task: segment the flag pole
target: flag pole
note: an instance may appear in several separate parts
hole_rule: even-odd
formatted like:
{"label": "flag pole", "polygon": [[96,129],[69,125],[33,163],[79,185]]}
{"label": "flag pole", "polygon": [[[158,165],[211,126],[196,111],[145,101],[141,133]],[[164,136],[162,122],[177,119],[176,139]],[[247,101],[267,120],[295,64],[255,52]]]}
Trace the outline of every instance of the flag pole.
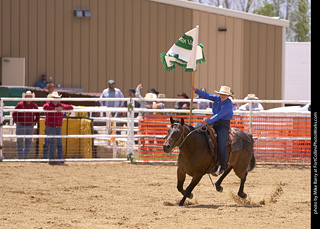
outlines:
{"label": "flag pole", "polygon": [[[193,101],[194,93],[192,89],[191,92],[191,99],[190,108],[189,121],[189,125],[192,125],[191,119],[192,121],[192,115]],[[195,70],[193,70],[192,77],[192,87],[194,87],[195,75]]]}

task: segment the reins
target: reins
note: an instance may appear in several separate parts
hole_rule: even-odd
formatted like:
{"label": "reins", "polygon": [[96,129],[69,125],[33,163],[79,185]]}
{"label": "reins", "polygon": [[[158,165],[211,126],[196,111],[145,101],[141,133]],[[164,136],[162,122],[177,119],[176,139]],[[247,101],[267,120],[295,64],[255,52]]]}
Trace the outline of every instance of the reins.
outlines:
{"label": "reins", "polygon": [[179,146],[176,146],[173,147],[171,152],[173,152],[174,148],[176,147],[180,148],[189,136],[196,131],[200,129],[203,132],[207,131],[207,126],[204,127],[206,127],[203,131],[202,127],[200,127],[191,131],[192,132],[188,133],[186,137],[183,137],[184,129],[183,131],[183,126],[179,123],[173,123],[173,125],[178,125],[182,127],[182,132],[178,139],[177,140],[174,144],[175,145],[175,144],[181,137],[182,135],[183,139]]}

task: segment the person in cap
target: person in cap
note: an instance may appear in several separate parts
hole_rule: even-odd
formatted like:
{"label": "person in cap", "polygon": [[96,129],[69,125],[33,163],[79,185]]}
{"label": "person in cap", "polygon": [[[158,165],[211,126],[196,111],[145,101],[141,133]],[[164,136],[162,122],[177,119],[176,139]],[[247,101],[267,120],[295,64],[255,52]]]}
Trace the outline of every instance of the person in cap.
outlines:
{"label": "person in cap", "polygon": [[[16,124],[16,135],[33,135],[34,127],[38,122],[40,117],[40,116],[39,112],[13,112],[12,117],[13,115],[13,119]],[[28,159],[32,141],[32,138],[17,138],[17,154],[19,159]],[[37,104],[31,101],[20,101],[15,107],[15,109],[36,109],[37,111],[38,107]],[[35,94],[30,91],[26,91],[28,92],[22,94],[22,98],[35,98]]]}
{"label": "person in cap", "polygon": [[[62,110],[73,110],[73,106],[71,105],[60,103],[60,101],[58,100],[53,100],[43,105],[43,110],[50,111],[56,111],[54,112],[46,112],[45,121],[45,134],[48,135],[62,135],[63,114]],[[62,138],[47,138],[43,146],[43,158],[46,159],[48,158],[48,149],[49,151],[49,159],[55,159],[56,157],[56,148],[58,151],[58,159],[63,159],[63,151]],[[51,98],[58,99],[62,97],[55,91],[53,92],[47,96],[47,98]]]}
{"label": "person in cap", "polygon": [[[175,109],[189,109],[190,107],[190,102],[176,102],[174,106]],[[180,99],[189,99],[189,98],[186,93],[182,92],[181,94],[177,94],[177,95],[179,98]]]}
{"label": "person in cap", "polygon": [[210,100],[214,102],[212,108],[213,116],[210,118],[202,122],[195,126],[195,129],[209,124],[213,124],[213,127],[217,133],[218,137],[217,136],[218,144],[218,148],[220,156],[220,167],[217,172],[217,174],[222,174],[226,168],[227,159],[228,155],[227,154],[227,145],[228,135],[230,127],[230,121],[233,116],[233,106],[232,102],[228,97],[232,95],[230,87],[226,86],[221,86],[220,91],[215,91],[216,94],[211,94],[193,87],[191,87],[191,90],[196,91],[194,92],[203,98]]}
{"label": "person in cap", "polygon": [[[252,111],[259,111],[264,110],[263,106],[259,103],[255,102],[256,103],[252,103]],[[249,94],[243,99],[246,100],[259,100],[259,98],[254,94]],[[246,103],[246,104],[240,106],[239,109],[241,111],[249,111],[250,109],[250,103]]]}
{"label": "person in cap", "polygon": [[37,81],[35,85],[35,87],[46,88],[49,83],[52,83],[51,78],[50,76],[50,81],[47,81],[47,76],[46,74],[42,74],[41,79],[42,80]]}
{"label": "person in cap", "polygon": [[[120,89],[116,88],[115,85],[115,81],[113,80],[109,80],[108,83],[108,88],[104,89],[101,95],[100,94],[100,98],[124,98],[123,94]],[[111,107],[123,107],[123,101],[100,101],[100,105],[102,106]]]}

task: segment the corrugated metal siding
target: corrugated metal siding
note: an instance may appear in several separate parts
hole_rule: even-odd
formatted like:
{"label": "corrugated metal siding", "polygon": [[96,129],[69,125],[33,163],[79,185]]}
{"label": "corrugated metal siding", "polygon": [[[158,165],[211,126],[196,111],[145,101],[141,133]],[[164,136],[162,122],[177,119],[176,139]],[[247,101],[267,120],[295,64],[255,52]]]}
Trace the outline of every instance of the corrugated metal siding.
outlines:
{"label": "corrugated metal siding", "polygon": [[[186,73],[180,68],[168,73],[163,68],[159,57],[161,52],[166,52],[183,33],[191,29],[196,25],[200,26],[199,41],[204,44],[207,63],[199,65],[196,75],[196,86],[205,87],[211,92],[223,85],[231,86],[237,98],[243,98],[249,93],[254,93],[262,99],[280,99],[281,89],[282,27],[196,10],[144,0],[27,0],[23,1],[15,0],[0,0],[0,56],[17,57],[26,57],[26,85],[34,85],[39,78],[41,74],[45,72],[64,87],[78,87],[87,92],[101,92],[107,85],[108,79],[115,79],[117,87],[121,89],[126,96],[128,88],[136,87],[140,82],[144,86],[142,94],[151,88],[155,88],[168,97],[176,97],[176,94],[183,91],[190,95],[191,73]],[[73,13],[74,8],[91,9],[92,18],[74,18]],[[218,27],[227,27],[227,32],[218,32]]]}

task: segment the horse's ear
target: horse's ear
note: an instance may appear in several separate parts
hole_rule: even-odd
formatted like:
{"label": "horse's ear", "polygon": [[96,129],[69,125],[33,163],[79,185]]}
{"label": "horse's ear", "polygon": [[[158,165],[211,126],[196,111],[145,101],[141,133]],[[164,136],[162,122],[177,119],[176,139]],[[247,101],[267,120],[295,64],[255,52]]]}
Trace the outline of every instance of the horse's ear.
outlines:
{"label": "horse's ear", "polygon": [[174,122],[173,118],[171,116],[170,119],[171,124],[175,123]]}
{"label": "horse's ear", "polygon": [[181,123],[182,127],[184,124],[184,120],[185,119],[181,118]]}

